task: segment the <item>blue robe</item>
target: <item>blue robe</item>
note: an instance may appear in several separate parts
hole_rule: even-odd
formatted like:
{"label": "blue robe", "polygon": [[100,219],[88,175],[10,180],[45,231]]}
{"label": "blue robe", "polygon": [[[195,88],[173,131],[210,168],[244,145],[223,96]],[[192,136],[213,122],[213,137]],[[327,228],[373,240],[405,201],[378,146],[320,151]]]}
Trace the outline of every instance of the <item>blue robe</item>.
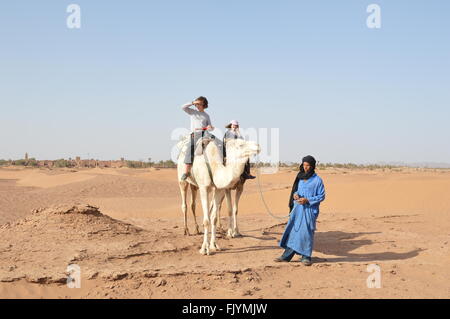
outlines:
{"label": "blue robe", "polygon": [[290,248],[298,254],[309,257],[311,257],[312,253],[314,238],[314,234],[316,227],[316,220],[319,214],[319,205],[325,198],[325,191],[322,179],[316,174],[315,174],[307,180],[300,180],[298,184],[297,190],[294,194],[308,199],[309,203],[304,205],[299,204],[294,200],[294,206],[290,214],[289,220],[280,242],[279,246],[285,248]]}

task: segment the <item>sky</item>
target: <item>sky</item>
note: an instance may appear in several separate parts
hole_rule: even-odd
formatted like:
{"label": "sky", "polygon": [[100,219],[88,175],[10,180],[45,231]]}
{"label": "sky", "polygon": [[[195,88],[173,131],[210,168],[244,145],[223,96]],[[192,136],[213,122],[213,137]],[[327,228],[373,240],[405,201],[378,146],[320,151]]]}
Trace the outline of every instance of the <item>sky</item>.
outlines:
{"label": "sky", "polygon": [[[370,163],[398,161],[407,162],[450,162],[450,1],[366,0],[267,1],[263,0],[169,0],[161,1],[51,0],[30,1],[16,0],[0,2],[0,159],[23,159],[25,152],[38,159],[81,158],[151,160],[169,159],[175,143],[170,134],[180,128],[189,128],[189,118],[181,109],[181,105],[203,94],[209,101],[208,112],[218,135],[230,120],[238,119],[243,129],[279,128],[279,156],[281,161],[298,161],[308,153],[321,162]],[[81,29],[67,28],[67,7],[74,3],[81,7]],[[381,29],[369,29],[366,23],[369,14],[366,10],[371,3],[381,7]]]}

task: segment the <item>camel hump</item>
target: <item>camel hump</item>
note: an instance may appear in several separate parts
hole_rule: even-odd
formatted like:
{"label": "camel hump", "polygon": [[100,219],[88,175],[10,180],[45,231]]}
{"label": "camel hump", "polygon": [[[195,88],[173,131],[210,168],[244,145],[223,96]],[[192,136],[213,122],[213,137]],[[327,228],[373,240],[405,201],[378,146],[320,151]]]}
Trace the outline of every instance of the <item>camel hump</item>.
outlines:
{"label": "camel hump", "polygon": [[[214,142],[215,143],[217,147],[222,147],[222,142],[213,135],[209,135],[211,136],[205,136],[202,141],[202,139],[198,140],[195,146],[195,154],[197,155],[201,155],[201,150],[200,152],[198,151],[202,148],[199,147],[202,142],[203,142],[203,146],[206,147],[210,142]],[[176,145],[179,150],[185,152],[188,145],[190,141],[190,134],[181,137],[179,141],[178,141]]]}
{"label": "camel hump", "polygon": [[[187,147],[187,146],[190,141],[190,135],[192,134],[188,134],[186,135],[181,137],[179,141],[177,143],[177,148],[180,150],[182,150]],[[210,135],[212,136],[205,136],[203,139],[203,141],[205,145],[206,146],[209,142],[214,141],[218,144],[218,142],[214,135]],[[202,141],[202,139],[199,139],[196,144],[196,148]]]}
{"label": "camel hump", "polygon": [[[209,144],[212,143],[211,145],[216,146],[213,149],[214,154],[218,154],[220,162],[223,162],[223,156],[224,158],[223,149],[223,144],[221,140],[213,136],[211,137],[205,137],[203,140],[201,139],[198,140],[194,148],[194,154],[193,159],[195,163],[195,156],[203,156],[204,151]],[[190,135],[185,135],[187,136],[182,137],[177,144],[177,148],[179,149],[179,153],[177,159],[180,166],[180,160],[184,159],[188,151],[187,149],[190,141]]]}

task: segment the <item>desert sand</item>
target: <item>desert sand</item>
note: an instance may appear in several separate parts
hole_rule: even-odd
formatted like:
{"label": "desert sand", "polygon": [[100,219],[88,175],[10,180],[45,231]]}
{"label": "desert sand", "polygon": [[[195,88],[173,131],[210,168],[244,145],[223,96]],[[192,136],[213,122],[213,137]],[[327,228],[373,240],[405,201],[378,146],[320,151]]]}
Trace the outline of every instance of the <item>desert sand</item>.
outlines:
{"label": "desert sand", "polygon": [[[450,170],[423,169],[365,170],[329,169],[316,171],[324,181],[327,193],[318,219],[312,267],[304,267],[295,256],[293,262],[280,264],[272,261],[283,251],[277,246],[287,220],[287,197],[296,174],[294,170],[284,169],[275,174],[261,176],[262,191],[269,208],[278,218],[270,216],[263,205],[256,181],[247,181],[238,216],[242,237],[229,239],[219,234],[218,244],[223,249],[208,256],[198,254],[203,235],[184,236],[179,192],[175,169],[38,169],[3,167],[0,171],[0,298],[450,298]],[[68,288],[66,284],[66,266],[77,263],[81,270],[81,288]],[[367,288],[368,275],[367,266],[377,264],[381,271],[381,288]],[[227,226],[226,208],[222,208],[221,220],[223,227]],[[197,202],[197,221],[201,224],[203,212]],[[189,212],[190,233],[194,233],[193,215]]]}

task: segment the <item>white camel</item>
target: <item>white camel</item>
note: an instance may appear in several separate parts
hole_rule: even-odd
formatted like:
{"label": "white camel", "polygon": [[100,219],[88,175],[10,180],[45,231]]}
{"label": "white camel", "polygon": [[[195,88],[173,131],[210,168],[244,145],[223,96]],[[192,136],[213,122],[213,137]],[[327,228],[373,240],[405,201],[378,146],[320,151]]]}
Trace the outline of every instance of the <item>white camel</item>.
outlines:
{"label": "white camel", "polygon": [[[249,157],[258,154],[260,150],[259,145],[254,142],[237,139],[226,142],[227,163],[223,166],[223,160],[220,149],[215,142],[208,143],[200,155],[201,145],[201,139],[196,148],[193,165],[191,169],[191,175],[184,181],[180,180],[185,168],[184,159],[187,146],[185,141],[181,141],[179,146],[183,145],[178,160],[178,178],[182,201],[182,209],[184,216],[184,230],[185,234],[189,234],[187,223],[187,207],[186,200],[188,185],[191,189],[191,207],[195,220],[195,196],[199,189],[203,213],[203,226],[204,230],[203,243],[199,253],[204,254],[208,254],[212,251],[220,249],[216,242],[217,212],[221,202],[227,189],[231,188],[238,183],[243,172],[247,161]],[[211,237],[209,245],[208,244],[208,226],[211,226]],[[232,234],[234,229],[229,229],[227,233]],[[211,210],[209,204],[210,198],[212,199]],[[195,221],[196,226],[198,231],[198,223]],[[230,221],[230,228],[233,226]],[[237,227],[234,232],[236,233]]]}

